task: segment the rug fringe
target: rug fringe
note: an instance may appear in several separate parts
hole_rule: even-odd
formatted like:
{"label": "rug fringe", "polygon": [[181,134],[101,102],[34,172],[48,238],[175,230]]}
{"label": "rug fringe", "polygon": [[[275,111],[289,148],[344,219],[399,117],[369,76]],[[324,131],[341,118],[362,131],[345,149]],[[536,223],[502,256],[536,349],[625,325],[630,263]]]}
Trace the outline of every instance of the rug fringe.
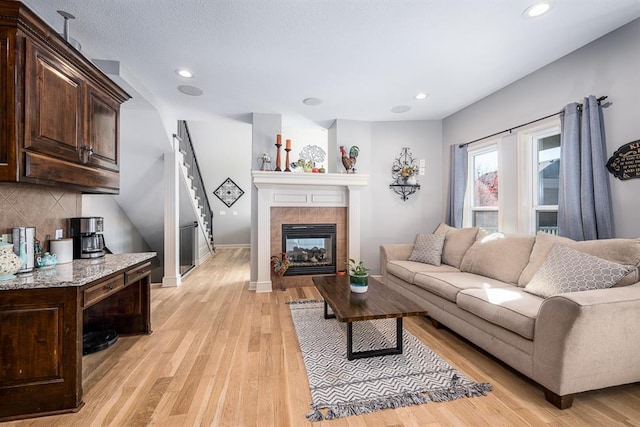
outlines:
{"label": "rug fringe", "polygon": [[286,304],[289,305],[308,304],[318,303],[322,303],[325,301],[323,300],[319,300],[315,299],[313,300],[297,300],[287,301]]}
{"label": "rug fringe", "polygon": [[491,385],[488,383],[459,384],[460,378],[458,374],[454,374],[451,380],[451,384],[449,388],[437,390],[429,391],[427,393],[429,400],[436,402],[442,402],[459,399],[465,397],[469,397],[486,396],[492,389]]}
{"label": "rug fringe", "polygon": [[[311,412],[305,416],[310,422],[316,422],[356,415],[361,415],[385,409],[391,409],[428,403],[429,401],[436,402],[442,402],[456,400],[465,397],[470,397],[485,396],[492,388],[490,384],[486,383],[476,383],[465,385],[458,384],[459,377],[456,374],[452,379],[452,384],[450,388],[435,391],[415,392],[408,392],[398,395],[358,402],[325,406],[321,408],[316,405],[311,404]],[[325,414],[319,409],[327,409]]]}
{"label": "rug fringe", "polygon": [[312,412],[305,416],[309,421],[314,422],[370,413],[385,409],[391,409],[426,403],[429,401],[423,392],[408,392],[399,395],[365,401],[333,405],[322,407],[322,409],[326,409],[326,415],[315,405],[311,405]]}

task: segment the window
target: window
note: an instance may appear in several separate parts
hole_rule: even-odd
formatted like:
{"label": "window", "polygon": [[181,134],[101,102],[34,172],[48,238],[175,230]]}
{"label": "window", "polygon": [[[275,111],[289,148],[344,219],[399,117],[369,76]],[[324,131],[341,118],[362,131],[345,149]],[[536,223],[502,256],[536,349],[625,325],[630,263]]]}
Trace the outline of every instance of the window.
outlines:
{"label": "window", "polygon": [[470,225],[481,227],[488,231],[497,231],[499,222],[499,191],[498,168],[498,152],[496,143],[482,148],[469,150],[469,182],[468,187],[471,191],[467,192],[469,198],[467,204],[469,208],[470,218]]}
{"label": "window", "polygon": [[534,166],[533,170],[536,175],[532,177],[533,189],[532,207],[535,224],[534,232],[543,231],[553,234],[557,234],[558,199],[559,185],[560,161],[560,136],[559,129],[554,128],[531,135],[531,139],[533,152]]}
{"label": "window", "polygon": [[498,231],[511,234],[535,234],[538,230],[557,235],[558,203],[560,168],[560,125],[557,119],[491,140],[472,144],[468,148],[468,178],[463,219],[464,227],[477,226],[491,232]]}

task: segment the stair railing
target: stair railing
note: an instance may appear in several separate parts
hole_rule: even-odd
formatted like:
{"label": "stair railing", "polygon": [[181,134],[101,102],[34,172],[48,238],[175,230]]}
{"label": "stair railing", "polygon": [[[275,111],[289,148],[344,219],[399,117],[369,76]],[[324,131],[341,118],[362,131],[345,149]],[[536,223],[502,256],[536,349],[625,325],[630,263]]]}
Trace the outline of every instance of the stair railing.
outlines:
{"label": "stair railing", "polygon": [[188,168],[190,177],[192,178],[198,203],[204,213],[205,221],[209,224],[210,237],[213,248],[213,240],[214,225],[213,220],[213,214],[197,159],[186,121],[179,119],[177,134],[179,141],[179,148],[184,157],[185,164]]}

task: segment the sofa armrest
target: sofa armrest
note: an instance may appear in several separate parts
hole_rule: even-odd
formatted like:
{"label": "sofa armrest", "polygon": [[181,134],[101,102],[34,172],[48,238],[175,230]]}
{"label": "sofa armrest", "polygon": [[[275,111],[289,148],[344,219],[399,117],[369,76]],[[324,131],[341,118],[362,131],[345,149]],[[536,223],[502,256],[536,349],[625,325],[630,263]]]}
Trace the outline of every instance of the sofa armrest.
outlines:
{"label": "sofa armrest", "polygon": [[640,317],[640,283],[629,286],[563,294],[548,298],[542,303],[536,320],[534,336],[533,379],[554,393],[561,396],[584,391],[640,381],[640,364],[637,359],[640,354],[640,329],[637,322]]}
{"label": "sofa armrest", "polygon": [[386,276],[386,266],[388,261],[395,260],[408,260],[414,248],[414,244],[387,244],[380,246],[380,263],[381,273],[384,279]]}

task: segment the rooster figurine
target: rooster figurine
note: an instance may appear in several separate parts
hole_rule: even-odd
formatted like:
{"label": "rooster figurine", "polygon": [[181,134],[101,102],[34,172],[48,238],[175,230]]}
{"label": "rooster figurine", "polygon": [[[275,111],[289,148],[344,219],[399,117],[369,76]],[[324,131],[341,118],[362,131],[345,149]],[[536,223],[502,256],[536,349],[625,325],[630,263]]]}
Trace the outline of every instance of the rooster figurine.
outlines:
{"label": "rooster figurine", "polygon": [[347,158],[347,153],[344,146],[339,146],[342,158],[342,162],[348,174],[349,173],[354,173],[356,172],[355,168],[356,160],[358,156],[359,152],[359,148],[356,146],[352,146],[349,151],[349,155]]}
{"label": "rooster figurine", "polygon": [[280,277],[281,290],[285,291],[282,276],[284,276],[290,265],[290,261],[288,257],[287,253],[282,253],[282,258],[275,256],[271,256],[271,266],[274,273]]}

